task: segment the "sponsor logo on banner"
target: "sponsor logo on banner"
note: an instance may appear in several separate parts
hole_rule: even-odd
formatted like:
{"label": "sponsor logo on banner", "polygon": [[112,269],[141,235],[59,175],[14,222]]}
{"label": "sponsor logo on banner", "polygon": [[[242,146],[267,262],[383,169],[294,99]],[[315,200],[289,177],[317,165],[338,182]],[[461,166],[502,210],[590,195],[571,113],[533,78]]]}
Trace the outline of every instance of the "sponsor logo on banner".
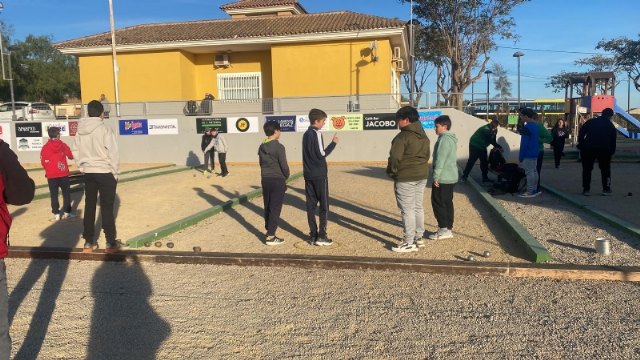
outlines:
{"label": "sponsor logo on banner", "polygon": [[275,121],[279,123],[281,132],[292,132],[296,131],[296,116],[293,115],[289,116],[265,116],[265,123],[269,121]]}
{"label": "sponsor logo on banner", "polygon": [[60,128],[60,135],[63,136],[69,136],[69,126],[67,122],[43,122],[43,136],[48,136],[48,132],[49,128],[53,127],[57,127]]}
{"label": "sponsor logo on banner", "polygon": [[68,122],[69,132],[69,136],[76,136],[78,127],[78,121],[70,121]]}
{"label": "sponsor logo on banner", "polygon": [[257,133],[259,130],[259,121],[258,117],[230,117],[226,119],[228,123],[232,125],[228,127],[228,133]]}
{"label": "sponsor logo on banner", "polygon": [[[310,125],[310,121],[308,115],[297,115],[296,118],[296,131],[299,132],[304,132],[308,129]],[[320,130],[321,131],[329,131],[329,125],[330,121],[328,118],[324,125]]]}
{"label": "sponsor logo on banner", "polygon": [[218,118],[196,118],[196,130],[198,134],[204,134],[205,128],[217,128],[219,133],[227,133],[227,118],[222,117]]}
{"label": "sponsor logo on banner", "polygon": [[39,151],[42,149],[43,145],[43,138],[41,137],[22,137],[24,138],[19,138],[17,142],[19,151]]}
{"label": "sponsor logo on banner", "polygon": [[367,114],[363,115],[364,119],[364,130],[390,130],[397,129],[398,125],[396,119],[395,113],[380,113],[376,114]]}
{"label": "sponsor logo on banner", "polygon": [[16,127],[16,138],[23,137],[42,137],[42,123],[26,123],[22,124],[16,124],[15,129]]}
{"label": "sponsor logo on banner", "polygon": [[10,146],[12,141],[11,123],[0,123],[0,138]]}
{"label": "sponsor logo on banner", "polygon": [[173,135],[179,133],[178,128],[178,119],[148,119],[148,135]]}
{"label": "sponsor logo on banner", "polygon": [[434,121],[437,117],[442,115],[442,111],[420,111],[419,114],[420,120],[422,124],[423,129],[435,129],[435,125]]}
{"label": "sponsor logo on banner", "polygon": [[145,119],[136,119],[134,120],[119,120],[119,125],[120,135],[148,135],[148,121]]}
{"label": "sponsor logo on banner", "polygon": [[329,130],[334,131],[359,131],[363,130],[363,114],[350,113],[348,114],[329,115],[328,119],[329,125]]}

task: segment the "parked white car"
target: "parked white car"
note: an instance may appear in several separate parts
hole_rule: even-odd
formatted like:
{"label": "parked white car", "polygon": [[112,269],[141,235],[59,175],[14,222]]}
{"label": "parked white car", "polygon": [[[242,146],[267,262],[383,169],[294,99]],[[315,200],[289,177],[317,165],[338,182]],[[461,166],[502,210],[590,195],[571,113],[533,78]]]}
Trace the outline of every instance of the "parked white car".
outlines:
{"label": "parked white car", "polygon": [[[54,112],[50,105],[47,103],[41,102],[37,102],[15,101],[15,112],[17,121],[47,121],[56,119]],[[0,104],[0,120],[11,120],[13,114],[11,102]]]}

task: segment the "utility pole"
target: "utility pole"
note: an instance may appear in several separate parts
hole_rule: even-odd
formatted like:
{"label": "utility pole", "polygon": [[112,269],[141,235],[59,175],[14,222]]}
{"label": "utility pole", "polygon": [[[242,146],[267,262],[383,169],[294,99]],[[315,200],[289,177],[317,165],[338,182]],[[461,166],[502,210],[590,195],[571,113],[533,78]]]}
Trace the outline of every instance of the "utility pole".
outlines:
{"label": "utility pole", "polygon": [[119,88],[118,75],[119,69],[117,64],[116,49],[115,26],[114,20],[113,5],[113,0],[109,0],[110,25],[111,37],[112,56],[113,64],[114,86],[115,97],[116,107],[116,114],[119,118],[120,114],[120,109]]}

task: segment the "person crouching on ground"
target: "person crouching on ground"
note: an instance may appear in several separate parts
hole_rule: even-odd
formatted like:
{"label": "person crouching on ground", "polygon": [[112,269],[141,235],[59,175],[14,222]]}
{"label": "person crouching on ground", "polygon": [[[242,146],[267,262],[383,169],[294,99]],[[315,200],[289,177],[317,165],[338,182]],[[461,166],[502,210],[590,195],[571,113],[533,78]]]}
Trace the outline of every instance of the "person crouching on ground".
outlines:
{"label": "person crouching on ground", "polygon": [[448,115],[442,115],[435,119],[435,131],[438,136],[434,149],[433,160],[433,183],[431,195],[431,201],[432,207],[438,226],[438,230],[434,233],[429,235],[429,239],[435,240],[453,238],[452,230],[454,221],[454,214],[453,193],[455,185],[458,182],[457,153],[457,138],[455,134],[450,131],[452,123]]}
{"label": "person crouching on ground", "polygon": [[409,105],[399,109],[396,114],[396,118],[400,131],[392,141],[386,172],[394,181],[394,190],[397,204],[401,213],[403,228],[403,241],[390,249],[395,252],[411,252],[419,250],[416,241],[421,241],[424,234],[424,212],[423,199],[428,177],[428,162],[430,155],[430,142],[419,120],[419,115],[417,110]]}
{"label": "person crouching on ground", "polygon": [[[60,140],[60,127],[50,127],[48,130],[49,140],[43,147],[40,154],[41,164],[45,171],[50,193],[52,213],[54,214],[54,220],[57,220],[76,217],[72,212],[70,194],[70,190],[69,169],[67,159],[73,160],[73,156],[71,150],[67,144]],[[62,210],[61,212],[58,196],[59,188],[62,192],[63,202]]]}
{"label": "person crouching on ground", "polygon": [[286,188],[286,179],[291,175],[287,161],[285,147],[278,142],[281,134],[279,123],[274,121],[267,121],[263,127],[267,139],[259,146],[258,153],[261,172],[261,181],[264,205],[264,212],[266,235],[265,245],[278,245],[284,243],[284,239],[276,236]]}
{"label": "person crouching on ground", "polygon": [[102,224],[106,239],[106,252],[115,252],[119,250],[120,244],[116,239],[116,228],[114,212],[114,206],[119,169],[119,152],[115,134],[112,129],[106,126],[103,120],[104,116],[102,104],[95,99],[87,104],[88,118],[80,118],[74,146],[74,157],[79,169],[85,176],[85,205],[83,223],[84,252],[91,252],[98,247],[95,237],[95,222],[97,199],[99,193]]}
{"label": "person crouching on ground", "polygon": [[461,182],[465,182],[477,160],[480,159],[480,167],[482,175],[482,182],[490,182],[488,175],[488,166],[487,147],[491,144],[495,148],[502,150],[501,145],[497,144],[496,139],[499,123],[495,118],[491,122],[477,129],[471,137],[469,143],[469,156],[461,178]]}
{"label": "person crouching on ground", "polygon": [[535,120],[536,114],[532,109],[528,108],[521,109],[520,122],[521,122],[520,131],[521,137],[519,155],[519,160],[526,173],[527,185],[526,191],[517,196],[527,198],[538,196],[539,193],[537,191],[538,177],[536,168],[539,151],[539,129]]}

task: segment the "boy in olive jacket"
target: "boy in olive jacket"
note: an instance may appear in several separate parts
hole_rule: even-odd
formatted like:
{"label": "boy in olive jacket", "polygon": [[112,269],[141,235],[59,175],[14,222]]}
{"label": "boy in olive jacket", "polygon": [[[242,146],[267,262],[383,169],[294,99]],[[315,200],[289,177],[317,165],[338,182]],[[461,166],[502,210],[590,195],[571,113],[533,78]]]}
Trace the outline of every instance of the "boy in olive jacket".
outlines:
{"label": "boy in olive jacket", "polygon": [[428,162],[430,155],[430,142],[419,120],[419,115],[416,109],[407,105],[397,111],[396,118],[400,131],[395,137],[392,142],[386,173],[394,180],[394,188],[397,204],[400,209],[403,227],[403,242],[391,249],[395,252],[410,252],[417,251],[424,233],[424,217],[423,198],[428,176]]}
{"label": "boy in olive jacket", "polygon": [[457,138],[455,134],[450,131],[451,127],[451,119],[446,115],[442,115],[435,119],[435,130],[438,137],[434,148],[433,167],[433,183],[431,195],[431,201],[433,210],[439,229],[428,237],[433,240],[453,238],[452,230],[454,219],[453,193],[455,185],[458,181],[457,156],[456,157],[457,143]]}

